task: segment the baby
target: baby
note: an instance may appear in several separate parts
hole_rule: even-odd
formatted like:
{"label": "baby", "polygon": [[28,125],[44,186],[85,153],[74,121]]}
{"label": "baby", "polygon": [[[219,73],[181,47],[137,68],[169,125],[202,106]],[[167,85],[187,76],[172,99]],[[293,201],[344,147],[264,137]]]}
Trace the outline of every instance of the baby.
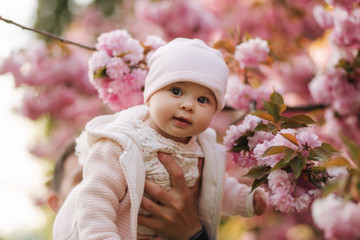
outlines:
{"label": "baby", "polygon": [[228,69],[220,52],[208,46],[199,39],[178,38],[159,48],[152,56],[149,62],[149,72],[145,82],[144,101],[146,105],[136,106],[109,116],[99,116],[88,123],[79,143],[80,153],[80,161],[83,161],[84,169],[83,181],[72,191],[55,219],[53,236],[55,240],[60,239],[140,239],[145,236],[156,238],[156,234],[150,229],[136,225],[138,214],[148,214],[139,207],[144,193],[145,179],[149,179],[168,191],[171,187],[170,176],[158,158],[158,152],[169,153],[182,169],[188,186],[193,186],[199,176],[198,164],[199,158],[203,158],[203,168],[199,204],[199,218],[207,234],[209,239],[216,239],[220,216],[220,210],[227,215],[253,216],[254,212],[253,205],[266,203],[262,201],[256,202],[248,186],[239,183],[225,174],[225,150],[221,145],[216,143],[216,135],[214,130],[208,128],[214,115],[225,106],[224,95],[227,87]]}

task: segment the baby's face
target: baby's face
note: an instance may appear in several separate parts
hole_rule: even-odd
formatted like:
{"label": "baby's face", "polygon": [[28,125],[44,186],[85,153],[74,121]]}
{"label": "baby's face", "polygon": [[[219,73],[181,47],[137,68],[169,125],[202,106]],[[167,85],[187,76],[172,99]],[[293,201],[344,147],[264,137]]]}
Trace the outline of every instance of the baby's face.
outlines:
{"label": "baby's face", "polygon": [[208,128],[215,113],[217,104],[215,96],[211,90],[203,86],[189,82],[177,82],[161,89],[151,96],[148,103],[150,110],[150,118],[145,122],[163,136],[186,144],[190,136],[196,135],[202,132]]}

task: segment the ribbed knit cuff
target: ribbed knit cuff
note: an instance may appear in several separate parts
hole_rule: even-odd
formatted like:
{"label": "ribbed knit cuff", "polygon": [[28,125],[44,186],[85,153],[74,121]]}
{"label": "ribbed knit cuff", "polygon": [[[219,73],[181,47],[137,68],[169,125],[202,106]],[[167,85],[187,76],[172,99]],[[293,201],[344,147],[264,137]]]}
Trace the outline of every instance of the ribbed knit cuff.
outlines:
{"label": "ribbed knit cuff", "polygon": [[253,201],[253,196],[256,190],[252,192],[253,193],[248,194],[246,201],[246,216],[248,217],[252,217],[256,214],[254,212]]}

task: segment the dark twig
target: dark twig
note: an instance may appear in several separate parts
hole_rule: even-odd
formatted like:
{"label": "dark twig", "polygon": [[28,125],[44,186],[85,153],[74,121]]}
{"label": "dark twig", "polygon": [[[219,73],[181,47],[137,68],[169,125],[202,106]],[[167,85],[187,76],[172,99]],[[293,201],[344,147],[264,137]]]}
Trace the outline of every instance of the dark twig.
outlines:
{"label": "dark twig", "polygon": [[84,48],[95,52],[96,48],[87,46],[82,44],[77,43],[63,38],[59,36],[49,33],[44,31],[26,27],[11,20],[7,19],[4,18],[0,16],[0,20],[1,20],[7,23],[15,25],[23,29],[38,33],[39,34],[52,38],[56,39],[64,43],[69,44],[75,45],[79,47]]}
{"label": "dark twig", "polygon": [[[308,105],[293,107],[287,107],[286,112],[307,112],[319,109],[324,109],[328,107],[328,106],[321,104],[315,104],[313,105]],[[236,125],[243,120],[246,115],[253,111],[254,110],[250,110],[250,112],[246,113],[245,113],[238,119],[237,119],[232,123],[230,124],[235,125]],[[236,111],[236,109],[226,106],[224,109],[224,111]],[[251,103],[252,106],[255,103]]]}
{"label": "dark twig", "polygon": [[312,105],[308,105],[293,107],[289,107],[289,105],[285,111],[288,112],[295,112],[299,111],[308,112],[314,110],[320,109],[324,109],[328,107],[328,106],[321,104],[316,104]]}

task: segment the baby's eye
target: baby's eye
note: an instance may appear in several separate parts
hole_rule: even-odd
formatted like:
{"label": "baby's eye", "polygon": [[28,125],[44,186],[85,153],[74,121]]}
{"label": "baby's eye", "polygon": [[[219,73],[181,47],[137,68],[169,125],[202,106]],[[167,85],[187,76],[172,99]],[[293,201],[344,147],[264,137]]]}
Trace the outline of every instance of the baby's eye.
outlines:
{"label": "baby's eye", "polygon": [[199,97],[197,100],[199,103],[204,104],[209,102],[209,99],[206,97]]}
{"label": "baby's eye", "polygon": [[178,88],[171,88],[170,90],[172,94],[177,95],[175,96],[180,96],[182,93],[180,89]]}

